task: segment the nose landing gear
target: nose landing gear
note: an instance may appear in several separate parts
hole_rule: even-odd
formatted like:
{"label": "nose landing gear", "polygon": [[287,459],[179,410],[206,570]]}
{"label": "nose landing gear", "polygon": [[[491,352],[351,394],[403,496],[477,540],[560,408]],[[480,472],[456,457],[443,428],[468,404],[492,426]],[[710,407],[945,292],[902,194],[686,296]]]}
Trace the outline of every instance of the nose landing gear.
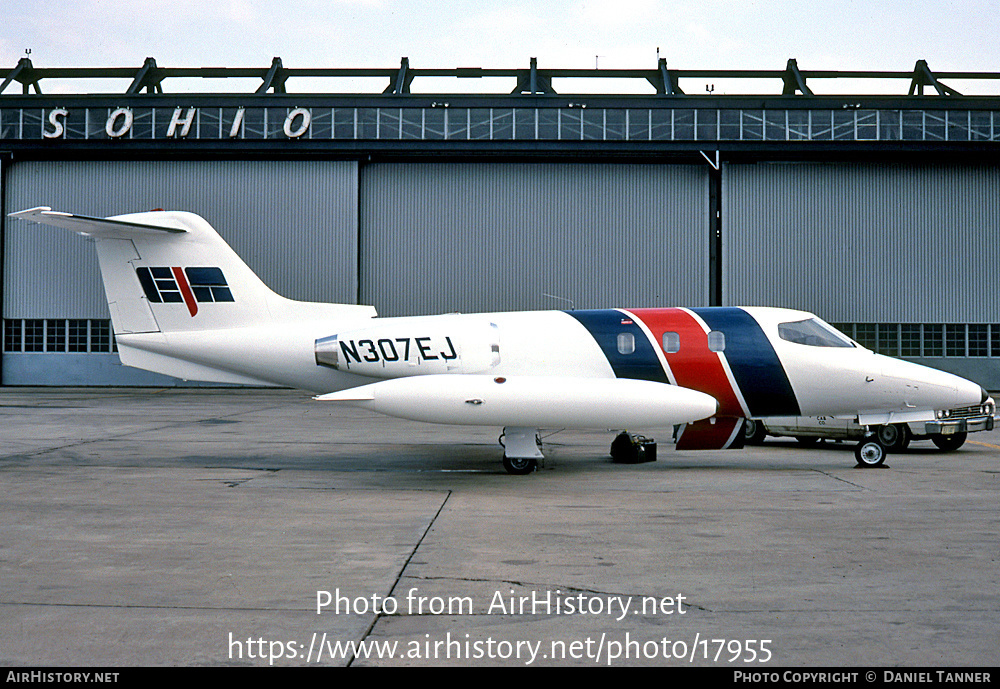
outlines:
{"label": "nose landing gear", "polygon": [[869,434],[859,442],[855,449],[854,453],[859,467],[876,467],[881,466],[884,462],[888,451],[881,441],[878,435],[874,434]]}

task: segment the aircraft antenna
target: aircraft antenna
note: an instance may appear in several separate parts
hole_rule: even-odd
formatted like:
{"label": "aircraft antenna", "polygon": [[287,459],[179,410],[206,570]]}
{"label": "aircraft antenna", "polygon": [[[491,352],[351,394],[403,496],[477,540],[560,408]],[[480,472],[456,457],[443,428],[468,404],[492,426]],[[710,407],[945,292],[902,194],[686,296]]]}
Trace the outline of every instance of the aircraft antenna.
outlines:
{"label": "aircraft antenna", "polygon": [[573,300],[555,295],[547,293],[542,293],[543,296],[562,301],[566,302],[570,304],[570,310],[575,310],[575,303]]}

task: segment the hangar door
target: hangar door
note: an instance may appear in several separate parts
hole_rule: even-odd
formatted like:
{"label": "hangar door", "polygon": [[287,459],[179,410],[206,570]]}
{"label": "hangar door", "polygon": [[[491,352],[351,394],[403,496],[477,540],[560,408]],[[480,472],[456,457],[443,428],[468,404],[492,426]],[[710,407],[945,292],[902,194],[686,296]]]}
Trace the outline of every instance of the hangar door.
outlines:
{"label": "hangar door", "polygon": [[385,163],[362,166],[360,173],[360,299],[386,316],[427,313],[681,305],[706,305],[708,297],[708,177],[703,167],[668,165],[507,163]]}
{"label": "hangar door", "polygon": [[873,164],[733,164],[723,167],[723,291],[725,304],[783,306],[811,311],[838,326],[863,345],[886,354],[904,357],[963,375],[991,389],[1000,388],[1000,317],[995,292],[1000,276],[1000,169],[990,166],[877,165]]}
{"label": "hangar door", "polygon": [[[257,161],[129,161],[67,162],[23,161],[7,168],[4,192],[7,213],[42,205],[83,215],[106,216],[158,208],[193,211],[205,217],[257,274],[276,291],[293,299],[355,303],[357,294],[357,165],[353,162]],[[142,384],[173,385],[180,381],[121,366],[114,352],[106,301],[93,247],[75,234],[4,218],[3,315],[4,322],[3,383],[10,385]]]}

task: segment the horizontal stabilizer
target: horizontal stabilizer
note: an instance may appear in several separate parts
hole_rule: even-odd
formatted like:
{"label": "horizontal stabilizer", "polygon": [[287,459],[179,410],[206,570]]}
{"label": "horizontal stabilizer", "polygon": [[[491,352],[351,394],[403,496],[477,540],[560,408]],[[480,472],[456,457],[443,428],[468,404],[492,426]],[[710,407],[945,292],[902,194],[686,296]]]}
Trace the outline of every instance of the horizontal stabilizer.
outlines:
{"label": "horizontal stabilizer", "polygon": [[[43,206],[11,213],[10,217],[26,220],[31,222],[63,228],[87,236],[106,238],[128,238],[138,235],[147,237],[164,236],[184,233],[188,230],[178,226],[165,226],[134,222],[112,218],[100,218],[55,211],[48,207]],[[164,214],[164,223],[170,223],[170,214]]]}

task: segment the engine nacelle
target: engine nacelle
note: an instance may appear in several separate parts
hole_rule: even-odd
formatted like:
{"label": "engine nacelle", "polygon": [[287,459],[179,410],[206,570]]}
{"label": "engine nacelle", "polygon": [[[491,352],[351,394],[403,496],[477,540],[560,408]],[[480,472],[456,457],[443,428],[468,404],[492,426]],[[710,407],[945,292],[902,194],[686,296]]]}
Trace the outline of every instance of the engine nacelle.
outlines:
{"label": "engine nacelle", "polygon": [[409,319],[395,319],[389,324],[335,334],[315,341],[315,357],[317,365],[375,378],[395,378],[407,376],[452,373],[470,374],[487,372],[500,363],[499,328],[489,321],[473,322],[450,315]]}

